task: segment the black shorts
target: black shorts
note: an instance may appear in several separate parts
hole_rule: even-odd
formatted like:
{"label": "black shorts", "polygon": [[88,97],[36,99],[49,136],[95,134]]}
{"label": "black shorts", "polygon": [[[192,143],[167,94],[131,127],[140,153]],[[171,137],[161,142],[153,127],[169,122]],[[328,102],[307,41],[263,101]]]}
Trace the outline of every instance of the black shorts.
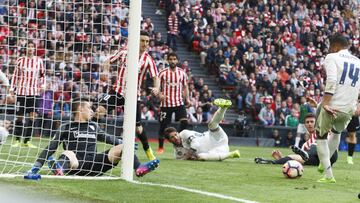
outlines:
{"label": "black shorts", "polygon": [[172,115],[174,112],[175,114],[175,120],[178,121],[181,119],[185,118],[186,120],[187,116],[187,112],[186,109],[184,105],[180,105],[182,106],[174,107],[161,107],[160,110],[160,114],[159,119],[160,123],[164,123],[168,124],[171,123]]}
{"label": "black shorts", "polygon": [[93,160],[79,161],[79,169],[71,170],[67,173],[70,175],[87,176],[100,176],[116,166],[119,163],[114,164],[109,161],[108,156],[110,149],[104,152],[100,153],[98,153],[95,155]]}
{"label": "black shorts", "polygon": [[16,98],[16,115],[23,115],[26,113],[35,112],[36,107],[37,109],[37,104],[39,97],[37,96],[29,96],[17,95]]}
{"label": "black shorts", "polygon": [[[317,146],[315,145],[311,145],[309,150],[307,152],[309,156],[309,157],[308,161],[304,162],[304,165],[307,165],[318,166],[320,162],[319,159],[317,152]],[[330,159],[331,165],[332,165],[336,162],[338,157],[338,154],[337,149]]]}
{"label": "black shorts", "polygon": [[[112,112],[116,107],[120,106],[124,106],[125,102],[125,100],[124,96],[118,93],[113,90],[111,90],[108,94],[104,95],[99,101],[99,105],[103,106],[107,109],[108,113]],[[137,101],[136,120],[136,126],[141,126],[141,114],[140,103],[141,102]]]}
{"label": "black shorts", "polygon": [[357,116],[353,116],[350,122],[347,127],[347,131],[350,132],[354,132],[358,131],[360,126],[359,125],[359,117]]}

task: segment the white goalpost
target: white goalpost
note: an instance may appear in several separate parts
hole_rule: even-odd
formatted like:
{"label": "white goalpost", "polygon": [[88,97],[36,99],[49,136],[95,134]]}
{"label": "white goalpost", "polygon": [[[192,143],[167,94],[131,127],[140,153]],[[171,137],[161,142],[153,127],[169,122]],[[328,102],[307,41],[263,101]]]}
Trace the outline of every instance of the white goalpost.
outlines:
{"label": "white goalpost", "polygon": [[[137,97],[139,49],[140,44],[141,0],[112,0],[76,1],[17,0],[13,1],[4,1],[0,6],[6,14],[0,16],[0,49],[6,50],[0,52],[0,65],[10,84],[14,81],[14,75],[18,75],[13,95],[8,91],[10,87],[0,83],[0,177],[23,177],[34,165],[43,151],[57,133],[63,132],[60,126],[74,120],[72,113],[74,99],[91,98],[93,106],[99,127],[109,135],[119,138],[122,130],[123,146],[121,163],[103,173],[92,177],[78,176],[54,176],[46,159],[39,171],[42,177],[49,178],[82,179],[94,179],[98,180],[121,179],[132,181],[134,172],[133,166],[134,158],[136,107]],[[126,78],[125,101],[124,107],[114,106],[104,106],[104,110],[97,111],[101,105],[100,97],[112,90],[118,75],[119,62],[115,63],[108,69],[104,67],[105,61],[118,50],[126,47],[128,51]],[[30,102],[19,103],[19,94],[16,90],[23,87],[28,94],[33,83],[41,83],[42,77],[47,87],[37,95],[32,107],[36,113],[35,117],[25,109]],[[31,62],[25,65],[19,62],[20,57],[29,57],[29,41],[34,43],[34,53],[30,57],[36,57],[43,62],[43,70],[27,71]],[[58,160],[68,143],[74,141],[69,139],[62,139],[56,151],[51,156]],[[97,153],[105,152],[114,146],[97,141],[96,148]],[[24,114],[20,119],[17,113],[18,109],[25,108]],[[15,71],[19,64],[25,66],[25,70]],[[31,79],[33,73],[39,80]],[[6,133],[1,133],[2,129],[6,129]],[[82,149],[76,152],[83,153]],[[65,132],[71,132],[70,128]]]}
{"label": "white goalpost", "polygon": [[133,171],[135,130],[136,110],[137,97],[138,69],[140,37],[141,6],[141,0],[135,1],[134,0],[130,2],[129,19],[129,27],[128,50],[127,70],[126,77],[127,79],[125,108],[124,125],[124,131],[123,136],[124,146],[122,156],[122,178],[128,181],[133,181]]}

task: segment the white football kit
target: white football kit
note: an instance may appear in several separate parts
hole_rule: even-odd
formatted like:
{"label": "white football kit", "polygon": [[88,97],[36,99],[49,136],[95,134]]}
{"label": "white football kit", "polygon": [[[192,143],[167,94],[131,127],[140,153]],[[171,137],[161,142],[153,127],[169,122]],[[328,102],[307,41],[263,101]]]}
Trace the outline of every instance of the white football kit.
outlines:
{"label": "white football kit", "polygon": [[346,113],[351,113],[355,112],[357,104],[360,87],[360,83],[359,79],[360,75],[360,60],[356,57],[350,54],[348,50],[344,49],[336,53],[332,53],[327,55],[324,61],[324,63],[327,75],[326,86],[325,92],[328,93],[333,94],[332,98],[329,104],[330,106],[334,107],[340,111]]}
{"label": "white football kit", "polygon": [[182,143],[183,147],[188,150],[191,150],[195,152],[199,159],[204,160],[222,160],[225,155],[227,156],[229,152],[228,139],[226,134],[220,126],[217,131],[211,132],[213,131],[208,131],[201,133],[194,131],[188,130],[184,130],[179,133]]}

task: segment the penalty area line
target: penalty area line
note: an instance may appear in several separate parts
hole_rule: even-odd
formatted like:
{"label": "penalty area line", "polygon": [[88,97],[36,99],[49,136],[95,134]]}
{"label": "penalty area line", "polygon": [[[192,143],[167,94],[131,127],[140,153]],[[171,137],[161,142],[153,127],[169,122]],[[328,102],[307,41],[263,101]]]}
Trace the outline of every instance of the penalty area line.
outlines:
{"label": "penalty area line", "polygon": [[222,199],[230,200],[238,202],[247,203],[257,203],[257,202],[239,198],[234,197],[221,194],[198,190],[184,187],[180,186],[163,184],[147,182],[131,181],[129,182],[133,183],[143,185],[157,186],[166,188],[170,188],[178,190],[186,191],[188,192],[195,193],[207,196],[214,197]]}

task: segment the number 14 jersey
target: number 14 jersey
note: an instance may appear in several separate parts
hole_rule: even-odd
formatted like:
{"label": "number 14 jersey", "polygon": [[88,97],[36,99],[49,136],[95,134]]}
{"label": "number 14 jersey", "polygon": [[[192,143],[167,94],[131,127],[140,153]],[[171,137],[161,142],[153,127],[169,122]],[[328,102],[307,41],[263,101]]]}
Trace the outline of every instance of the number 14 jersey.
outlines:
{"label": "number 14 jersey", "polygon": [[337,108],[340,112],[351,113],[355,111],[357,104],[360,87],[360,83],[359,79],[360,75],[360,60],[356,57],[351,54],[348,50],[344,49],[336,53],[332,53],[327,55],[324,61],[324,66],[326,71],[327,77],[326,83],[325,92],[333,95],[333,96],[330,102],[330,106]]}

